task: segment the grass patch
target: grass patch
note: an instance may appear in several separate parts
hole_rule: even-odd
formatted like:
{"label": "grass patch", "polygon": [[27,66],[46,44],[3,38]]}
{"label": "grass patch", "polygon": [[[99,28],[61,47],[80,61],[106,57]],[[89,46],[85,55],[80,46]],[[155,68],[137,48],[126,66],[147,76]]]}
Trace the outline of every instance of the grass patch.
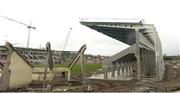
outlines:
{"label": "grass patch", "polygon": [[[97,70],[97,69],[101,69],[102,67],[102,65],[100,64],[84,64],[85,66],[85,71],[88,72],[93,72]],[[71,71],[73,73],[80,73],[81,71],[81,64],[75,64]],[[55,64],[55,66],[54,64],[55,68],[62,67],[66,67],[69,65],[67,64]],[[33,66],[35,67],[44,67],[44,65],[42,64],[38,64],[38,65]]]}

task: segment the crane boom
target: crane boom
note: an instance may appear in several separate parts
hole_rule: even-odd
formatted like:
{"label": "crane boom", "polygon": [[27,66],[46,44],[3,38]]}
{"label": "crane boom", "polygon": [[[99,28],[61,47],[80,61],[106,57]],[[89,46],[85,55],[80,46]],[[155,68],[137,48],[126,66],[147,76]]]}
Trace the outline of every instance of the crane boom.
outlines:
{"label": "crane boom", "polygon": [[4,18],[11,21],[18,23],[22,25],[27,26],[27,28],[28,28],[31,29],[29,28],[35,29],[37,28],[30,25],[24,23],[13,19],[5,16],[0,15],[0,17]]}
{"label": "crane boom", "polygon": [[5,16],[1,16],[1,17],[11,21],[13,21],[20,24],[27,26],[28,26],[28,25],[19,21],[17,21],[11,18]]}
{"label": "crane boom", "polygon": [[65,40],[65,43],[63,49],[61,53],[61,58],[62,56],[61,61],[62,62],[64,62],[64,52],[67,45],[67,43],[69,39],[72,29],[73,28],[70,28]]}
{"label": "crane boom", "polygon": [[12,21],[25,26],[29,29],[27,43],[27,49],[29,47],[30,37],[30,33],[31,29],[34,29],[35,31],[36,27],[32,26],[30,25],[32,24],[29,25],[19,21],[13,19],[5,16],[0,15],[0,17],[4,18],[8,20]]}
{"label": "crane boom", "polygon": [[65,42],[63,49],[63,51],[64,51],[67,45],[67,43],[69,39],[72,29],[71,27],[66,37]]}

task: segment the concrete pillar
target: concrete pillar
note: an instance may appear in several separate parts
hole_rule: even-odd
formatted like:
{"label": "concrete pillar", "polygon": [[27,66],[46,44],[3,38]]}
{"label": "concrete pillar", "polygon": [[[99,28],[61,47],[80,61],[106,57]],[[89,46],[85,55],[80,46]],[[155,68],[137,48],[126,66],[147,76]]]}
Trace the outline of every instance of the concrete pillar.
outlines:
{"label": "concrete pillar", "polygon": [[129,65],[129,72],[130,72],[129,74],[131,77],[132,73],[132,62],[130,62]]}
{"label": "concrete pillar", "polygon": [[122,65],[120,65],[120,77],[122,74]]}
{"label": "concrete pillar", "polygon": [[115,78],[119,79],[120,75],[120,63],[118,61],[116,64],[116,70],[117,74],[116,72],[117,76],[116,74],[117,77]]}
{"label": "concrete pillar", "polygon": [[112,67],[111,69],[111,75],[114,79],[115,75],[115,71]]}
{"label": "concrete pillar", "polygon": [[118,80],[117,71],[117,67],[114,72],[115,74],[114,79],[117,80]]}
{"label": "concrete pillar", "polygon": [[136,77],[137,73],[137,62],[133,62],[132,66],[133,64],[132,71],[132,76],[135,77]]}
{"label": "concrete pillar", "polygon": [[145,55],[145,51],[144,53],[145,49],[143,48],[141,48],[140,55],[141,60],[142,64],[141,62],[142,67],[141,71],[142,69],[142,77],[144,77],[146,73],[146,68]]}
{"label": "concrete pillar", "polygon": [[118,62],[117,61],[114,65],[114,79],[116,79],[117,81],[118,77],[117,73],[118,71],[117,72],[118,68],[118,65],[117,67]]}
{"label": "concrete pillar", "polygon": [[108,72],[108,79],[111,79],[112,77],[111,67],[109,65]]}
{"label": "concrete pillar", "polygon": [[133,62],[130,62],[130,76],[132,76],[133,70]]}
{"label": "concrete pillar", "polygon": [[142,79],[142,72],[141,69],[142,71],[141,65],[140,52],[140,48],[139,44],[140,46],[139,39],[139,33],[140,33],[138,29],[137,28],[135,33],[136,39],[136,51],[135,56],[137,60],[137,79],[140,80]]}
{"label": "concrete pillar", "polygon": [[125,76],[125,66],[123,62],[122,62],[121,66],[122,64],[122,75],[121,76],[123,80]]}
{"label": "concrete pillar", "polygon": [[125,75],[127,78],[128,74],[128,64],[129,63],[125,62]]}
{"label": "concrete pillar", "polygon": [[128,75],[129,77],[131,72],[130,69],[131,67],[129,61],[128,64]]}
{"label": "concrete pillar", "polygon": [[117,70],[117,76],[119,80],[120,74],[120,64],[118,63],[116,64]]}
{"label": "concrete pillar", "polygon": [[148,75],[149,73],[148,67],[149,69],[148,62],[148,58],[147,60],[148,56],[148,55],[147,51],[149,50],[146,50],[144,51],[145,55],[144,53],[145,59],[145,75]]}
{"label": "concrete pillar", "polygon": [[114,79],[115,75],[115,67],[113,63],[111,66],[111,75]]}
{"label": "concrete pillar", "polygon": [[124,66],[124,75],[126,78],[127,74],[127,63],[125,61]]}
{"label": "concrete pillar", "polygon": [[137,65],[137,76],[138,80],[141,80],[142,79],[141,72],[142,74],[141,69],[142,69],[141,66],[140,53],[140,49],[138,45],[137,46],[136,51],[137,49],[136,53]]}
{"label": "concrete pillar", "polygon": [[71,79],[71,70],[68,70],[68,81],[72,80]]}
{"label": "concrete pillar", "polygon": [[108,79],[108,68],[105,64],[103,67],[104,77],[104,79]]}
{"label": "concrete pillar", "polygon": [[110,72],[110,67],[108,65],[107,70],[107,79],[109,79],[111,77]]}

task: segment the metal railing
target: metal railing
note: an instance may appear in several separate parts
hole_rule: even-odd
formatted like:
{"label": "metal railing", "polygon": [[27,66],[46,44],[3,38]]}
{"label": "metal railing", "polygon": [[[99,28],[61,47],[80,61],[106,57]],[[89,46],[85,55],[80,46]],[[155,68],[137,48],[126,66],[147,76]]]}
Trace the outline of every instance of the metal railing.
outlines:
{"label": "metal railing", "polygon": [[141,22],[144,23],[144,19],[140,18],[80,18],[78,19],[82,22],[130,22],[137,23]]}

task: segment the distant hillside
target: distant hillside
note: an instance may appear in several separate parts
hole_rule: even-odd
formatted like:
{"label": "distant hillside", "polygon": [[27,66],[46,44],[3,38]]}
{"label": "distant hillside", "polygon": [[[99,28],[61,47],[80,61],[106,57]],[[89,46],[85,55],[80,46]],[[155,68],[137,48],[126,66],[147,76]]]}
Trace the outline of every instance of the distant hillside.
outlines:
{"label": "distant hillside", "polygon": [[[85,61],[89,63],[101,63],[105,60],[104,59],[108,58],[108,56],[94,55],[89,54],[85,54]],[[60,63],[65,62],[71,62],[73,58],[74,58],[77,53],[76,51],[63,51],[65,52],[61,53],[62,62]]]}
{"label": "distant hillside", "polygon": [[164,59],[165,60],[180,60],[180,56],[179,55],[177,56],[166,56],[165,54]]}

